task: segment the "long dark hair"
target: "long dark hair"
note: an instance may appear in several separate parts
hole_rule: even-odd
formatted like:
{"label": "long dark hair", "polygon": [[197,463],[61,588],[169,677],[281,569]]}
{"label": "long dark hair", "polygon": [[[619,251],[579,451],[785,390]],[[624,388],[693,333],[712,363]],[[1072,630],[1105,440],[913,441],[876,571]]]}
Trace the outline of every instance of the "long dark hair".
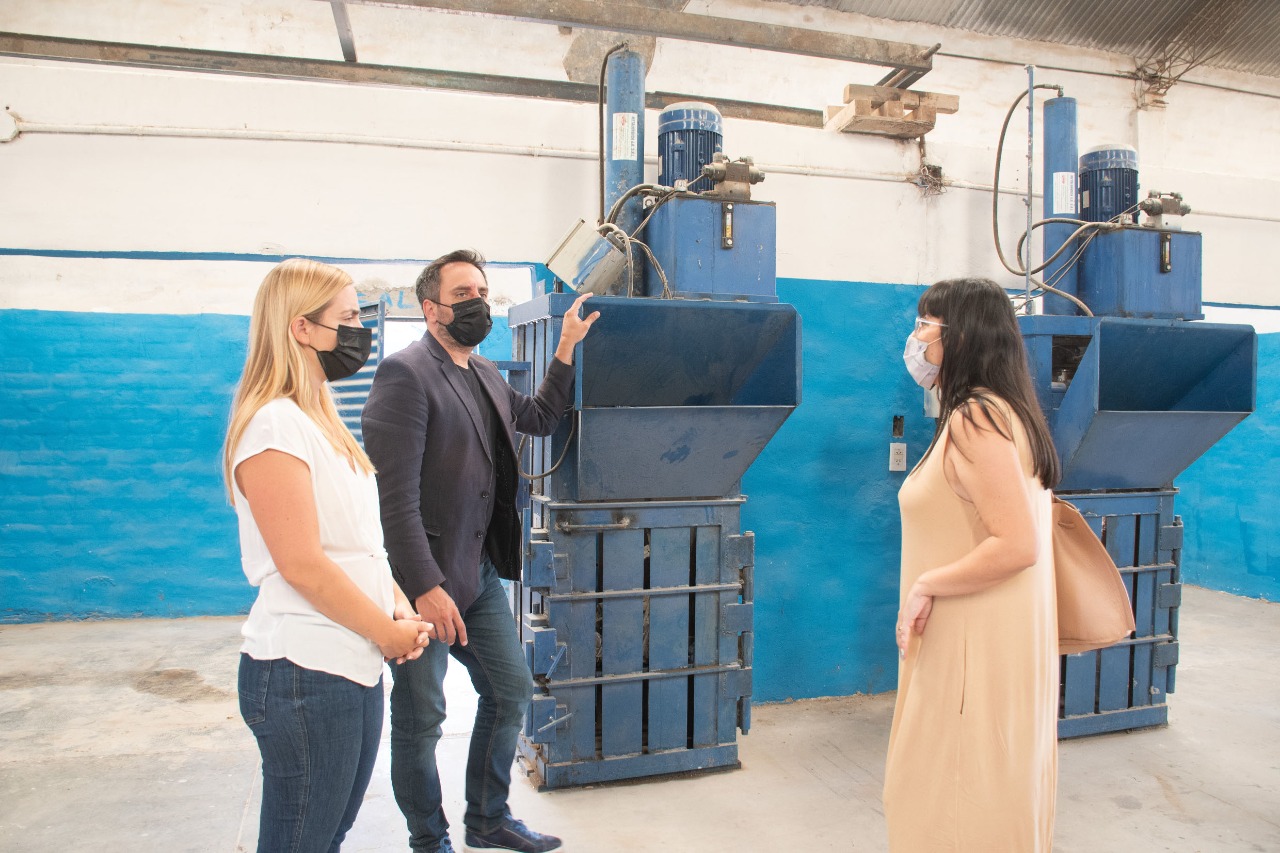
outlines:
{"label": "long dark hair", "polygon": [[941,410],[934,443],[955,411],[977,427],[970,405],[975,403],[1001,436],[1013,441],[1012,427],[1001,414],[990,407],[996,397],[1006,402],[1021,421],[1030,443],[1034,472],[1045,488],[1052,488],[1060,480],[1060,464],[1046,421],[1032,387],[1024,345],[1008,294],[993,281],[981,278],[958,278],[938,282],[926,290],[918,300],[918,315],[938,317],[946,325],[940,330],[944,355],[937,381]]}

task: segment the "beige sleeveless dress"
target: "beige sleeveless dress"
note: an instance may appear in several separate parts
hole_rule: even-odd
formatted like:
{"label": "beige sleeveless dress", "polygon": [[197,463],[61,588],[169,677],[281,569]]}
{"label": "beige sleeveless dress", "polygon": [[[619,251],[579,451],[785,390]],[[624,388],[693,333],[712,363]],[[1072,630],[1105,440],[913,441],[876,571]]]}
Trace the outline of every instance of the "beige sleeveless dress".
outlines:
{"label": "beige sleeveless dress", "polygon": [[[1017,418],[1011,416],[1015,438],[1034,505],[1040,543],[1038,563],[1006,581],[977,594],[936,598],[923,635],[913,635],[899,669],[898,688],[887,757],[884,803],[891,853],[1016,853],[1051,850],[1057,774],[1057,724],[1059,667],[1051,535],[1051,495],[1034,476],[1027,438]],[[955,494],[944,474],[943,461],[949,447],[949,427],[940,436],[932,451],[904,482],[899,494],[902,527],[901,602],[919,574],[965,555],[988,535],[973,505]]]}

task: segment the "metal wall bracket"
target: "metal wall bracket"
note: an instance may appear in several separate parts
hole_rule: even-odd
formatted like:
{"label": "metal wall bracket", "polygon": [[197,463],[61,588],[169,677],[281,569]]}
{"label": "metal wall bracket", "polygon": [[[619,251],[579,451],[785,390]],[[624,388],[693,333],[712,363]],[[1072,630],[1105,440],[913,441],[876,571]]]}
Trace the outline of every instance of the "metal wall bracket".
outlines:
{"label": "metal wall bracket", "polygon": [[751,631],[753,626],[753,604],[749,602],[728,604],[722,606],[720,631],[721,635],[738,634]]}
{"label": "metal wall bracket", "polygon": [[1157,551],[1163,551],[1180,550],[1183,546],[1183,527],[1181,517],[1177,515],[1171,525],[1164,525],[1159,528],[1157,539]]}
{"label": "metal wall bracket", "polygon": [[614,522],[587,524],[575,524],[565,521],[557,521],[555,526],[558,531],[567,534],[572,534],[576,532],[595,531],[627,530],[632,528],[633,520],[629,517],[623,517],[620,521]]}
{"label": "metal wall bracket", "polygon": [[572,712],[569,712],[550,721],[537,729],[537,733],[541,734],[565,722],[573,716]]}
{"label": "metal wall bracket", "polygon": [[726,697],[749,697],[752,692],[752,670],[747,668],[724,671],[720,676],[723,686],[722,695]]}
{"label": "metal wall bracket", "polygon": [[554,673],[556,669],[562,660],[568,648],[567,644],[559,643],[556,646],[556,650],[545,672],[546,677],[550,678]]}
{"label": "metal wall bracket", "polygon": [[1174,666],[1178,664],[1179,660],[1179,645],[1177,641],[1165,643],[1160,643],[1153,646],[1153,666],[1158,668]]}
{"label": "metal wall bracket", "polygon": [[530,639],[525,642],[531,645],[530,666],[532,674],[550,676],[564,654],[567,647],[562,643],[557,643],[557,632],[555,628],[530,626],[528,632]]}
{"label": "metal wall bracket", "polygon": [[566,708],[562,705],[557,705],[555,697],[550,695],[539,695],[532,698],[528,712],[528,729],[533,733],[529,738],[532,742],[542,744],[553,743],[557,737],[556,727],[568,717],[562,715]]}
{"label": "metal wall bracket", "polygon": [[740,535],[733,535],[726,537],[724,548],[724,558],[729,566],[739,569],[754,565],[754,534],[749,531]]}
{"label": "metal wall bracket", "polygon": [[[554,543],[550,541],[541,540],[530,540],[528,548],[528,556],[524,566],[523,575],[523,583],[531,588],[551,589],[556,586]],[[545,531],[535,531],[541,533],[545,535]]]}
{"label": "metal wall bracket", "polygon": [[1157,593],[1157,607],[1164,609],[1169,609],[1179,607],[1181,603],[1182,593],[1182,583],[1168,583],[1159,585]]}

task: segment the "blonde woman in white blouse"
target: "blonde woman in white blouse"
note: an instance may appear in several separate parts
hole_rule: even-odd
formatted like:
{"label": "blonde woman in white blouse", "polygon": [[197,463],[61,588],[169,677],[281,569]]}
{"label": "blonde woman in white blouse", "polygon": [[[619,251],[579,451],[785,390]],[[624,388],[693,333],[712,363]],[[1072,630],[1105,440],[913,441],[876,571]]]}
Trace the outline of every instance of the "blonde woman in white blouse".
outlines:
{"label": "blonde woman in white blouse", "polygon": [[238,519],[244,572],[259,592],[245,625],[238,683],[241,712],[262,753],[263,789],[258,851],[336,851],[353,823],[372,772],[383,723],[383,660],[414,660],[428,641],[429,624],[421,621],[392,578],[383,543],[373,465],[338,416],[327,383],[353,374],[369,358],[369,331],[360,326],[357,296],[350,276],[334,267],[296,258],[277,265],[265,278],[254,302],[247,359],[232,411],[224,455],[224,472]]}

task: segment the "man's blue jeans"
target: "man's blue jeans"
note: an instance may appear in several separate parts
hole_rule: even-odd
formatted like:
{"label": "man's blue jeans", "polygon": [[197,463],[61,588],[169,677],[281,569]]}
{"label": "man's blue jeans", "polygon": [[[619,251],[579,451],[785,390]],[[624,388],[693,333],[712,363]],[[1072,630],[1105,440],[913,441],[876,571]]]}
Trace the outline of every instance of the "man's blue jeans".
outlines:
{"label": "man's blue jeans", "polygon": [[462,614],[468,636],[468,646],[432,641],[418,660],[392,666],[394,682],[391,697],[391,777],[396,800],[408,823],[411,849],[432,851],[447,835],[449,825],[442,807],[442,793],[436,761],[436,750],[445,716],[444,679],[450,654],[466,667],[479,698],[467,765],[465,826],[485,834],[501,826],[507,814],[507,800],[518,735],[532,692],[532,679],[521,649],[507,595],[490,561],[481,563],[481,590],[478,599]]}
{"label": "man's blue jeans", "polygon": [[380,740],[385,702],[383,684],[367,688],[343,677],[300,667],[286,659],[258,661],[242,653],[238,676],[239,710],[257,740],[262,759],[263,787],[258,852],[335,853],[354,822],[370,780]]}

